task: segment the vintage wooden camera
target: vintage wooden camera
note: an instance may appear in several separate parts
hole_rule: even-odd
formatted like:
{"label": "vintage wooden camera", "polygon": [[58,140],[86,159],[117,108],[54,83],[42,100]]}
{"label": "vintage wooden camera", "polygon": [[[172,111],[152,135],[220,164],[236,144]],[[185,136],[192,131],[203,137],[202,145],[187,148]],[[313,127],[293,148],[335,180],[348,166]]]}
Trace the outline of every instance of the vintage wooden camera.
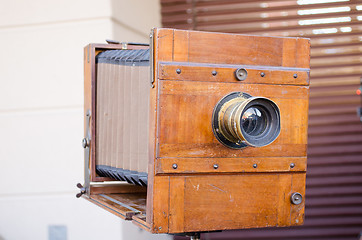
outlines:
{"label": "vintage wooden camera", "polygon": [[152,29],[151,44],[91,44],[85,47],[84,55],[85,67],[85,136],[83,143],[85,150],[85,182],[79,194],[103,208],[153,233],[184,233],[236,229],[299,225],[303,224],[304,214],[307,143],[310,44],[308,39],[298,38],[280,38],[166,29]]}

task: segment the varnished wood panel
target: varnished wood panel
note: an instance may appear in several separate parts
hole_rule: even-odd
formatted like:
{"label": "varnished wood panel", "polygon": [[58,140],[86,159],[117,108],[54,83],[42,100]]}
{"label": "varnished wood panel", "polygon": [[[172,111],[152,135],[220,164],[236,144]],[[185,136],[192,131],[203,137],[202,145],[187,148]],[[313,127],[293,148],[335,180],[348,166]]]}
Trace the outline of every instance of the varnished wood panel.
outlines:
{"label": "varnished wood panel", "polygon": [[[305,191],[306,187],[305,188],[306,182],[306,173],[297,173],[292,175],[292,182],[291,187],[292,185],[291,193],[296,192],[300,193],[303,197],[303,201],[301,204],[297,205],[292,204],[291,207],[291,215],[290,213],[291,220],[291,224],[294,225],[302,225],[304,221],[305,215],[305,205],[306,195]],[[291,198],[287,199],[290,200],[290,199]]]}
{"label": "varnished wood panel", "polygon": [[185,196],[184,197],[185,191],[185,186],[186,182],[184,177],[176,177],[172,176],[171,178],[170,176],[170,201],[169,203],[170,209],[169,226],[169,230],[173,232],[183,232],[184,228],[184,224],[185,218],[184,214],[187,209],[185,209],[185,204],[184,200]]}
{"label": "varnished wood panel", "polygon": [[178,40],[174,41],[173,54],[173,61],[187,62],[189,60],[188,58],[189,38],[189,32],[187,31],[175,31],[174,34],[174,38]]}
{"label": "varnished wood panel", "polygon": [[[279,172],[295,172],[306,171],[306,157],[251,157],[247,158],[242,158],[158,158],[156,161],[156,174],[186,174],[209,173],[213,174],[228,173],[256,173]],[[177,164],[177,168],[173,168],[173,164]],[[213,167],[216,163],[217,168]]]}
{"label": "varnished wood panel", "polygon": [[[179,30],[164,29],[155,31],[155,88],[157,92],[156,103],[156,131],[154,176],[157,180],[152,187],[160,189],[162,184],[169,183],[168,193],[169,199],[164,198],[168,205],[168,228],[170,233],[275,226],[301,225],[304,213],[304,203],[297,208],[291,206],[290,197],[294,187],[304,195],[303,182],[300,177],[293,178],[295,173],[305,177],[306,164],[307,124],[307,117],[309,90],[309,43],[308,39],[268,38],[236,35],[190,32]],[[214,106],[225,95],[236,91],[246,92],[254,96],[263,96],[271,99],[279,106],[281,114],[281,134],[273,144],[262,148],[246,148],[240,151],[227,148],[216,140],[211,130],[211,117]],[[234,72],[237,67],[247,68],[248,74],[247,80],[240,82],[235,80]],[[153,197],[153,218],[161,214],[160,206],[155,206],[157,198]],[[157,232],[157,224],[153,224],[153,232]],[[296,164],[294,168],[290,167],[292,163]],[[214,164],[218,164],[218,168],[214,169]],[[229,202],[232,195],[234,202]],[[177,164],[176,170],[172,164]],[[177,74],[176,69],[182,70]],[[216,75],[211,72],[216,71]]]}
{"label": "varnished wood panel", "polygon": [[[216,64],[205,64],[181,62],[161,62],[159,68],[159,80],[185,80],[192,81],[215,82],[222,82],[254,84],[270,84],[293,85],[309,85],[309,72],[307,69],[293,68],[287,68],[283,69],[279,68],[274,68],[262,66],[238,65]],[[245,68],[247,71],[247,78],[241,82],[236,79],[235,72],[239,68]],[[178,69],[182,70],[179,74],[175,71]],[[216,74],[212,75],[215,70]]]}
{"label": "varnished wood panel", "polygon": [[[232,36],[220,33],[190,32],[189,42],[190,40],[189,51],[189,61],[194,62],[222,63],[233,64],[243,64],[258,65],[275,66],[294,67],[309,68],[309,61],[303,60],[309,56],[309,44],[304,43],[303,48],[294,48],[295,52],[288,48],[283,50],[283,54],[280,54],[280,50],[286,45],[294,44],[299,45],[303,41],[308,43],[308,39],[279,38],[275,38],[245,35],[236,35]],[[301,60],[295,60],[299,55],[301,55]]]}
{"label": "varnished wood panel", "polygon": [[[162,39],[156,47],[160,47],[162,59],[157,59],[164,62],[166,56],[172,61],[185,61],[192,62],[222,64],[239,64],[254,65],[277,66],[303,68],[309,68],[309,64],[310,44],[308,39],[300,38],[279,38],[243,35],[231,35],[220,33],[203,32],[167,29],[157,29],[157,36],[158,40]],[[166,38],[166,43],[162,38]]]}
{"label": "varnished wood panel", "polygon": [[[290,196],[294,191],[304,187],[303,181],[305,174],[296,175],[288,174],[246,174],[244,175],[236,175],[180,176],[178,181],[181,185],[170,185],[171,191],[178,192],[177,198],[183,198],[183,201],[179,200],[175,200],[174,204],[170,203],[170,211],[174,213],[170,217],[170,222],[174,221],[180,223],[180,225],[170,225],[170,233],[232,229],[281,225],[279,226],[298,225],[303,223],[304,212],[302,208],[291,206]],[[176,212],[179,207],[185,210],[181,212]]]}
{"label": "varnished wood panel", "polygon": [[148,183],[147,194],[147,210],[146,221],[150,226],[151,233],[164,233],[168,232],[168,218],[169,214],[168,210],[169,198],[169,177],[155,177],[155,163],[157,148],[158,129],[157,129],[159,101],[158,100],[158,88],[159,82],[157,78],[158,64],[159,61],[172,61],[173,55],[173,32],[165,29],[158,29],[154,28],[151,33],[151,46],[153,46],[152,51],[153,55],[151,57],[151,67],[153,67],[151,77],[152,84],[150,90],[149,133],[149,141],[148,145],[149,149]]}
{"label": "varnished wood panel", "polygon": [[[195,82],[185,81],[170,81],[160,80],[159,121],[159,146],[158,157],[247,157],[251,156],[256,157],[291,157],[306,156],[307,132],[308,86],[292,86],[232,83]],[[253,96],[261,96],[269,98],[275,102],[280,108],[281,124],[281,133],[275,142],[267,146],[260,148],[249,147],[242,150],[233,150],[224,146],[216,140],[211,128],[211,118],[214,107],[219,100],[228,93],[238,91],[249,93]]]}
{"label": "varnished wood panel", "polygon": [[152,223],[152,232],[157,233],[167,233],[169,229],[169,213],[170,191],[169,193],[170,180],[168,176],[154,176],[153,189],[153,202],[152,208],[153,206],[152,212],[153,210],[152,218],[153,216]]}

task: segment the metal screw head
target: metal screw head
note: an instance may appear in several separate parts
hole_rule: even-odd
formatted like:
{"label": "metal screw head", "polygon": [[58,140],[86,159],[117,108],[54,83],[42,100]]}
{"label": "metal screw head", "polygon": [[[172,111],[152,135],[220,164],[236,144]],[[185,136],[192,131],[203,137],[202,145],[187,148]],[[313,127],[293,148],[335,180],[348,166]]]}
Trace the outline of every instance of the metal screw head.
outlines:
{"label": "metal screw head", "polygon": [[235,76],[237,80],[242,81],[246,79],[247,77],[247,73],[246,69],[242,68],[238,68],[235,72]]}
{"label": "metal screw head", "polygon": [[265,76],[265,73],[263,72],[261,72],[260,76],[263,77]]}
{"label": "metal screw head", "polygon": [[181,73],[181,69],[176,69],[176,73],[179,74]]}
{"label": "metal screw head", "polygon": [[294,162],[293,164],[292,162],[290,165],[290,168],[294,168],[295,166]]}
{"label": "metal screw head", "polygon": [[253,164],[253,168],[257,168],[257,164]]}
{"label": "metal screw head", "polygon": [[296,192],[291,195],[291,200],[292,204],[297,205],[301,204],[303,199],[302,195],[300,193]]}
{"label": "metal screw head", "polygon": [[212,71],[212,75],[215,76],[217,75],[217,71],[213,70],[215,71]]}
{"label": "metal screw head", "polygon": [[82,147],[84,148],[88,147],[89,143],[88,145],[88,141],[87,138],[83,138],[82,141]]}
{"label": "metal screw head", "polygon": [[160,230],[162,230],[162,227],[157,228]]}
{"label": "metal screw head", "polygon": [[214,169],[218,169],[219,165],[218,167],[218,164],[214,164],[213,167]]}
{"label": "metal screw head", "polygon": [[172,166],[173,169],[177,169],[178,167],[178,166],[175,162]]}
{"label": "metal screw head", "polygon": [[293,77],[296,78],[299,76],[296,74],[294,74]]}

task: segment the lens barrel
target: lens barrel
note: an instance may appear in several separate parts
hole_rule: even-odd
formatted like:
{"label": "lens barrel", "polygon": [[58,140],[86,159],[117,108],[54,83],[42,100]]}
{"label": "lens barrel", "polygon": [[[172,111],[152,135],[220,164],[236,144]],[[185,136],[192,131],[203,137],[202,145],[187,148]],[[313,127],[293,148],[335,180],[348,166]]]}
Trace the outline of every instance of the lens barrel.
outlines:
{"label": "lens barrel", "polygon": [[231,148],[240,149],[248,146],[261,147],[271,144],[280,134],[280,112],[278,107],[274,102],[267,98],[261,97],[253,97],[248,94],[240,92],[234,92],[223,97],[214,108],[213,119],[213,131],[217,139],[223,144]]}

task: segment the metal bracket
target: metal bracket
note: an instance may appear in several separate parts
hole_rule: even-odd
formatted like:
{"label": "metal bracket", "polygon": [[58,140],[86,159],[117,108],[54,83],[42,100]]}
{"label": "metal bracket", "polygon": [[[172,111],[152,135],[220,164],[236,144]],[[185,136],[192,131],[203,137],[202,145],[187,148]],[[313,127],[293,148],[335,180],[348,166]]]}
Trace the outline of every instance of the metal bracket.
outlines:
{"label": "metal bracket", "polygon": [[77,185],[78,188],[80,188],[80,192],[75,196],[78,198],[82,195],[88,192],[89,192],[90,182],[90,146],[91,140],[90,129],[90,125],[91,113],[89,109],[86,114],[86,135],[84,139],[83,137],[82,144],[82,145],[84,149],[84,183],[83,187],[79,182]]}
{"label": "metal bracket", "polygon": [[150,74],[150,78],[151,88],[153,88],[155,87],[154,82],[154,55],[153,57],[154,49],[154,31],[152,28],[150,35],[150,72],[151,70]]}

